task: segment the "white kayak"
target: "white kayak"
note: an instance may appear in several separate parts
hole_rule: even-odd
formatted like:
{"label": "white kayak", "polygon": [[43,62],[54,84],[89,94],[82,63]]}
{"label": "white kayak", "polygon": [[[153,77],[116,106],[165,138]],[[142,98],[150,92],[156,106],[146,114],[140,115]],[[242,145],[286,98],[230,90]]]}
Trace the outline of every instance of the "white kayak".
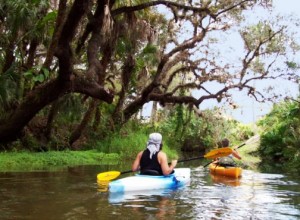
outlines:
{"label": "white kayak", "polygon": [[167,176],[161,176],[143,175],[137,174],[134,176],[127,177],[110,182],[108,188],[109,192],[114,193],[137,191],[153,190],[160,189],[174,189],[179,188],[186,185],[190,183],[190,168],[175,168],[174,173]]}

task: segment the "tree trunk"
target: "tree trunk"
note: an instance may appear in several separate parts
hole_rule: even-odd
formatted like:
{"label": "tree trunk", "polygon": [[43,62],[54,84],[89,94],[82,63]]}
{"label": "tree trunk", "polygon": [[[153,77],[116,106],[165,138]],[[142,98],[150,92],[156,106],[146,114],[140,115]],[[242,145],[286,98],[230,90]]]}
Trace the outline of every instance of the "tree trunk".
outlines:
{"label": "tree trunk", "polygon": [[50,111],[48,115],[46,127],[45,132],[45,136],[48,141],[51,139],[52,127],[53,121],[58,111],[59,103],[59,102],[57,99],[51,106]]}
{"label": "tree trunk", "polygon": [[94,132],[98,132],[99,125],[101,122],[101,115],[102,117],[101,113],[100,108],[99,110],[98,104],[102,104],[99,102],[97,102],[95,112],[94,119],[93,128]]}
{"label": "tree trunk", "polygon": [[157,104],[159,104],[155,101],[153,101],[152,109],[151,112],[151,116],[150,120],[151,124],[154,124],[157,120]]}
{"label": "tree trunk", "polygon": [[90,121],[92,118],[97,102],[95,99],[91,99],[89,107],[83,118],[81,122],[75,130],[71,135],[70,138],[69,143],[73,150],[79,150],[80,147],[76,147],[72,145],[79,139],[82,134],[82,133],[87,126]]}
{"label": "tree trunk", "polygon": [[35,115],[42,109],[49,104],[68,93],[73,92],[77,92],[88,95],[95,98],[102,100],[111,104],[113,100],[113,95],[93,81],[78,77],[71,82],[62,81],[60,78],[52,81],[42,86],[37,88],[29,94],[19,106],[7,117],[0,121],[0,143],[3,143],[15,140],[20,136],[22,130]]}

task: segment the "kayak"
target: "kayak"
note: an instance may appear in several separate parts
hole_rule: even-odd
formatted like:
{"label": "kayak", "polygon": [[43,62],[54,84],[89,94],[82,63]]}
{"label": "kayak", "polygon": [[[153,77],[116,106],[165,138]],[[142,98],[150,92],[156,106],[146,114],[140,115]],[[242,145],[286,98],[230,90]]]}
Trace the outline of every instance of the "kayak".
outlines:
{"label": "kayak", "polygon": [[223,167],[217,164],[213,164],[213,163],[209,165],[210,174],[211,173],[217,175],[225,176],[229,177],[236,178],[240,177],[242,173],[242,168],[238,167]]}
{"label": "kayak", "polygon": [[127,177],[110,182],[108,187],[108,191],[112,193],[116,193],[136,191],[154,190],[159,189],[175,189],[189,184],[190,180],[190,168],[175,168],[174,173],[166,176],[161,176],[143,175],[137,174],[134,176]]}

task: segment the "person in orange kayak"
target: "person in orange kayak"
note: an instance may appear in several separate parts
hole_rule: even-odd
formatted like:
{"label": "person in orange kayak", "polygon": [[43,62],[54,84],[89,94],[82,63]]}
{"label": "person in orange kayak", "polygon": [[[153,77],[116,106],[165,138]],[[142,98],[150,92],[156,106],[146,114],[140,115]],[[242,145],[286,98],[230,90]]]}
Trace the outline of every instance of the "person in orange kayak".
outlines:
{"label": "person in orange kayak", "polygon": [[162,135],[159,133],[152,133],[149,135],[149,139],[147,143],[147,147],[145,150],[138,153],[132,165],[132,171],[136,171],[140,170],[140,174],[149,175],[168,175],[172,173],[174,169],[177,164],[177,160],[172,160],[172,161],[169,167],[167,156],[166,153],[162,152]]}
{"label": "person in orange kayak", "polygon": [[[240,155],[237,150],[233,148],[233,149],[232,153],[229,156],[218,158],[212,163],[220,164],[218,165],[223,166],[236,166],[236,161],[235,163],[234,158],[238,158],[236,159],[240,160],[242,159]],[[221,142],[220,147],[229,147],[230,142],[229,141],[227,138],[224,138]]]}

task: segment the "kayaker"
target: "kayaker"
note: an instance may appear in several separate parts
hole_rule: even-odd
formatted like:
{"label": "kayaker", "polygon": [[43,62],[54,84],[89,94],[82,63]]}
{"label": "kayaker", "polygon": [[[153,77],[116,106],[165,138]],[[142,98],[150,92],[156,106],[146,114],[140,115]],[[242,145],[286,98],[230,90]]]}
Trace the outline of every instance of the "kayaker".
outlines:
{"label": "kayaker", "polygon": [[166,153],[162,152],[162,135],[159,133],[152,133],[149,135],[149,139],[147,143],[147,147],[145,150],[138,153],[136,158],[132,165],[132,171],[136,171],[140,170],[141,175],[142,174],[149,175],[168,175],[172,173],[174,168],[177,164],[177,160],[172,160],[172,161],[169,167],[167,156]]}
{"label": "kayaker", "polygon": [[[238,158],[236,159],[240,160],[242,159],[240,155],[237,150],[233,148],[232,154],[229,154],[231,155],[225,157],[217,158],[213,163],[219,164],[221,166],[236,166],[236,161],[235,163],[234,158]],[[230,143],[228,139],[226,138],[224,138],[221,142],[220,147],[224,148],[225,147],[229,147],[229,143]]]}

